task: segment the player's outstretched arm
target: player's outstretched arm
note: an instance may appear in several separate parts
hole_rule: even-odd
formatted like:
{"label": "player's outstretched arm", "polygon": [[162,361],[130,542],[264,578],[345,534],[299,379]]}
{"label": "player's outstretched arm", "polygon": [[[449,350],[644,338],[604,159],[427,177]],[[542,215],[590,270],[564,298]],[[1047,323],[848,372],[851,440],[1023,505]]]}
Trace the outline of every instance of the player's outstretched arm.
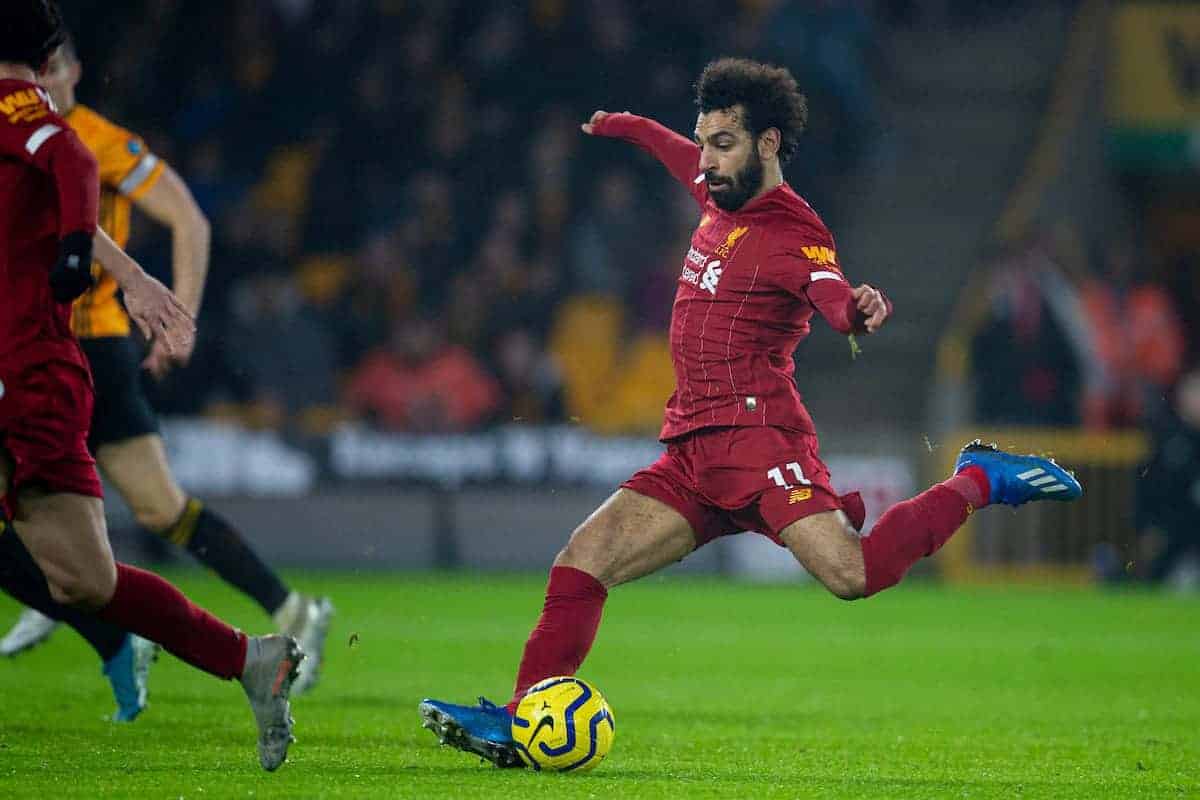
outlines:
{"label": "player's outstretched arm", "polygon": [[148,274],[101,229],[97,229],[94,241],[94,256],[116,281],[124,293],[124,303],[128,312],[148,341],[156,343],[160,341],[169,354],[191,350],[194,344],[195,326],[191,315],[170,290],[157,280]]}
{"label": "player's outstretched arm", "polygon": [[617,138],[634,144],[648,152],[665,166],[673,177],[683,185],[701,205],[707,200],[708,186],[702,179],[698,183],[700,150],[697,144],[653,120],[627,112],[616,113],[597,110],[581,128],[585,134],[596,136]]}
{"label": "player's outstretched arm", "polygon": [[[209,265],[211,233],[209,222],[181,177],[168,165],[164,165],[162,173],[146,193],[134,201],[136,205],[150,216],[171,229],[173,244],[173,288],[178,298],[195,320],[198,315]],[[186,364],[192,355],[191,347],[168,355],[163,340],[155,340],[143,364],[156,378],[162,378],[172,366]]]}

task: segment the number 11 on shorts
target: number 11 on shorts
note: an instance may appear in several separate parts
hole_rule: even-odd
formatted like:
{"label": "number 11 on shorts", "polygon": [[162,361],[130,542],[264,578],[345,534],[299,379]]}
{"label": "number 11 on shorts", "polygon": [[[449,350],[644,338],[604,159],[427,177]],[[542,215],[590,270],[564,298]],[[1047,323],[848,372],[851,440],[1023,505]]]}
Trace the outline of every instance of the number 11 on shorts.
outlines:
{"label": "number 11 on shorts", "polygon": [[794,475],[797,482],[802,485],[811,485],[811,481],[805,478],[801,466],[796,462],[790,462],[782,467],[775,467],[767,471],[767,476],[778,486],[782,488],[789,489],[793,487],[784,479],[783,469],[787,469]]}

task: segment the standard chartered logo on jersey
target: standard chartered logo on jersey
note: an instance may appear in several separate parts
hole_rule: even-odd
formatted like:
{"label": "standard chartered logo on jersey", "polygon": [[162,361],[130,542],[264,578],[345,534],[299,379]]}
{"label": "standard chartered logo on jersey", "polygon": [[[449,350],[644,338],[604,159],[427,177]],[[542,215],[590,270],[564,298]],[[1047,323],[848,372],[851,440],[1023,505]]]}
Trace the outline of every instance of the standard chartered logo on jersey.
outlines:
{"label": "standard chartered logo on jersey", "polygon": [[722,258],[709,262],[709,257],[693,247],[689,247],[681,277],[683,281],[703,289],[715,296],[718,284],[723,271],[722,260],[729,257],[736,244],[750,228],[747,227],[736,227],[727,235],[725,240],[717,247],[714,254]]}
{"label": "standard chartered logo on jersey", "polygon": [[717,285],[722,274],[721,261],[717,260],[708,264],[700,281],[700,286],[715,296],[717,289]]}
{"label": "standard chartered logo on jersey", "polygon": [[708,262],[706,256],[691,248],[688,253],[686,261],[697,265],[695,270],[686,262],[681,275],[682,280],[692,285],[704,289],[715,296],[718,283],[722,273],[721,260]]}

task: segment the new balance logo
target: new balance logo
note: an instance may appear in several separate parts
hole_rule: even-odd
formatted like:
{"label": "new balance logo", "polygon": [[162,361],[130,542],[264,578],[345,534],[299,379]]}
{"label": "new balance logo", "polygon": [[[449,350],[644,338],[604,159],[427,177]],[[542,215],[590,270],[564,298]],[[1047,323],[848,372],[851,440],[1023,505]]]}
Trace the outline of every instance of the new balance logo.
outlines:
{"label": "new balance logo", "polygon": [[715,296],[717,290],[717,286],[723,271],[721,267],[721,261],[717,260],[708,264],[703,275],[700,280],[700,285],[711,294]]}
{"label": "new balance logo", "polygon": [[805,488],[795,489],[791,490],[788,499],[788,505],[795,504],[807,501],[812,498],[813,490],[807,487]]}
{"label": "new balance logo", "polygon": [[1050,494],[1063,491],[1067,491],[1068,487],[1062,483],[1055,477],[1049,474],[1042,468],[1038,467],[1019,473],[1016,477],[1032,486],[1036,487],[1043,493]]}

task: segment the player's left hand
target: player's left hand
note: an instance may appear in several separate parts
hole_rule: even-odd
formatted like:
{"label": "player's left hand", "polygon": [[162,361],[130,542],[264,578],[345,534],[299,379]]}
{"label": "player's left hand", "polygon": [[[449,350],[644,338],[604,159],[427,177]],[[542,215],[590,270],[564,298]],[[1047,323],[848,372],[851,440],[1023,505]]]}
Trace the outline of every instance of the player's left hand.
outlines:
{"label": "player's left hand", "polygon": [[605,117],[609,116],[609,112],[602,110],[598,110],[593,113],[588,122],[581,125],[581,129],[588,135],[595,135],[595,127],[601,123]]}
{"label": "player's left hand", "polygon": [[169,352],[162,338],[157,338],[151,344],[149,352],[142,363],[142,368],[147,370],[157,380],[162,380],[174,367],[184,366],[190,361],[194,348],[194,338],[178,351],[174,352]]}
{"label": "player's left hand", "polygon": [[868,284],[863,284],[851,290],[852,297],[856,302],[857,309],[866,317],[865,326],[867,333],[874,333],[883,325],[889,315],[889,307],[881,292]]}
{"label": "player's left hand", "polygon": [[[602,123],[604,119],[614,114],[614,112],[609,112],[602,110],[597,110],[592,115],[587,123],[580,124],[583,132],[589,135],[598,135],[596,127]],[[626,110],[624,114],[630,114]]]}

